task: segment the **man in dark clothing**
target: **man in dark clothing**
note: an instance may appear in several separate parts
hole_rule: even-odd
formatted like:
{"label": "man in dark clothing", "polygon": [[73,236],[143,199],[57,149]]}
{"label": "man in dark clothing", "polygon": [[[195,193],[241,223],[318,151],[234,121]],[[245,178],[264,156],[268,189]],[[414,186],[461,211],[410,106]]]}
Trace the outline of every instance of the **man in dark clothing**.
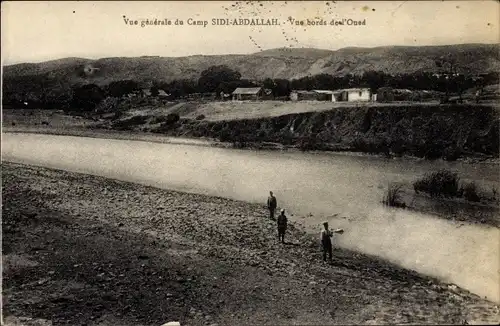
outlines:
{"label": "man in dark clothing", "polygon": [[[330,261],[332,261],[332,254],[333,248],[331,239],[333,235],[333,234],[332,230],[331,232],[328,227],[328,222],[324,222],[323,224],[324,228],[321,232],[320,235],[320,239],[322,247],[323,257],[323,261],[326,261],[326,259],[327,253]],[[343,229],[338,229],[333,232],[337,233],[341,234],[344,232]]]}
{"label": "man in dark clothing", "polygon": [[278,228],[279,241],[280,241],[285,244],[284,239],[285,234],[287,227],[287,218],[285,214],[285,210],[283,208],[281,211],[281,214],[279,215],[277,220]]}
{"label": "man in dark clothing", "polygon": [[328,222],[323,222],[324,228],[321,232],[320,237],[320,239],[322,247],[323,257],[323,261],[326,261],[326,256],[328,252],[329,257],[329,260],[332,261],[332,243],[331,238],[333,234],[332,233],[328,228]]}
{"label": "man in dark clothing", "polygon": [[274,219],[274,216],[277,205],[277,201],[275,196],[274,196],[272,191],[270,191],[270,195],[268,198],[267,204],[270,214],[270,219]]}

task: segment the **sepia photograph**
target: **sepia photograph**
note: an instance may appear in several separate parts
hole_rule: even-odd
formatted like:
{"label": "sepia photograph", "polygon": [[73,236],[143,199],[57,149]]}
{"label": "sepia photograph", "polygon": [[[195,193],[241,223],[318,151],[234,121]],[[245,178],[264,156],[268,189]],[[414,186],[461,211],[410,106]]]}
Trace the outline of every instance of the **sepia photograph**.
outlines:
{"label": "sepia photograph", "polygon": [[500,312],[500,2],[493,0],[463,1],[2,1],[1,6],[1,245],[1,326],[81,326],[400,325],[499,325]]}

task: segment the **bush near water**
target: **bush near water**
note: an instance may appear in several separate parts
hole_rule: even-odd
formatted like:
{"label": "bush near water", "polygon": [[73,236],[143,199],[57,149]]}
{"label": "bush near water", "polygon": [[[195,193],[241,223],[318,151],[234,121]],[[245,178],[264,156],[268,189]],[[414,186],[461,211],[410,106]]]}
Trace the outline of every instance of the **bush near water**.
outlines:
{"label": "bush near water", "polygon": [[416,193],[420,192],[424,192],[429,194],[432,196],[436,196],[457,197],[459,194],[459,183],[460,179],[457,174],[447,170],[440,170],[440,171],[429,173],[422,178],[415,181],[413,185]]}
{"label": "bush near water", "polygon": [[417,180],[412,184],[416,193],[423,192],[435,197],[441,196],[448,197],[462,197],[468,201],[479,202],[481,199],[477,185],[473,182],[464,183],[460,186],[460,179],[457,173],[455,173],[445,169],[434,172],[425,174],[425,176]]}
{"label": "bush near water", "polygon": [[[492,189],[492,195],[488,197],[486,193],[480,193],[479,188],[475,182],[465,182],[461,183],[458,174],[448,170],[442,169],[434,172],[428,173],[413,182],[413,188],[416,194],[425,193],[433,197],[462,198],[471,202],[479,202],[483,199],[493,201],[497,201],[497,192],[495,188]],[[405,185],[398,183],[390,183],[386,189],[382,203],[387,206],[405,208],[408,206],[403,199],[404,192],[403,187]]]}

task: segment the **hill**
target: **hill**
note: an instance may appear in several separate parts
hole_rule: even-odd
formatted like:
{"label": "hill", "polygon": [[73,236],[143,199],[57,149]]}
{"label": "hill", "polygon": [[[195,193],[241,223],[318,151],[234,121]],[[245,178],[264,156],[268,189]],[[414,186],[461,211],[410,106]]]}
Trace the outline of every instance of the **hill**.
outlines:
{"label": "hill", "polygon": [[410,47],[404,46],[390,46],[371,48],[346,48],[335,51],[306,48],[285,48],[268,50],[248,55],[215,55],[211,56],[197,55],[185,57],[159,57],[155,56],[106,58],[95,60],[80,58],[67,58],[39,63],[26,63],[4,66],[4,83],[14,82],[29,79],[34,76],[46,76],[65,84],[89,83],[105,84],[115,80],[132,79],[140,81],[151,80],[170,81],[176,79],[197,79],[202,71],[213,65],[224,64],[240,72],[243,78],[261,80],[268,77],[290,79],[323,73],[334,75],[360,74],[368,70],[376,70],[392,74],[411,73],[422,71],[436,71],[435,60],[446,55],[455,58],[462,71],[473,74],[497,71],[500,69],[500,46],[496,44],[464,44],[460,45]]}

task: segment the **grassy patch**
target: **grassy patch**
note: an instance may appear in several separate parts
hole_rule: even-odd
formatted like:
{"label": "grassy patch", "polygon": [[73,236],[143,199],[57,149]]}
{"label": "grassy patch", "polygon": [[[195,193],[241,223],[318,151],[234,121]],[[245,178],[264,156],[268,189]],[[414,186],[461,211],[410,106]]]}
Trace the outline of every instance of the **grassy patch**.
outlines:
{"label": "grassy patch", "polygon": [[401,184],[393,183],[389,184],[389,185],[383,200],[383,204],[388,206],[395,207],[399,207],[403,208],[407,206],[406,205],[402,200],[402,192],[403,194],[402,186]]}

